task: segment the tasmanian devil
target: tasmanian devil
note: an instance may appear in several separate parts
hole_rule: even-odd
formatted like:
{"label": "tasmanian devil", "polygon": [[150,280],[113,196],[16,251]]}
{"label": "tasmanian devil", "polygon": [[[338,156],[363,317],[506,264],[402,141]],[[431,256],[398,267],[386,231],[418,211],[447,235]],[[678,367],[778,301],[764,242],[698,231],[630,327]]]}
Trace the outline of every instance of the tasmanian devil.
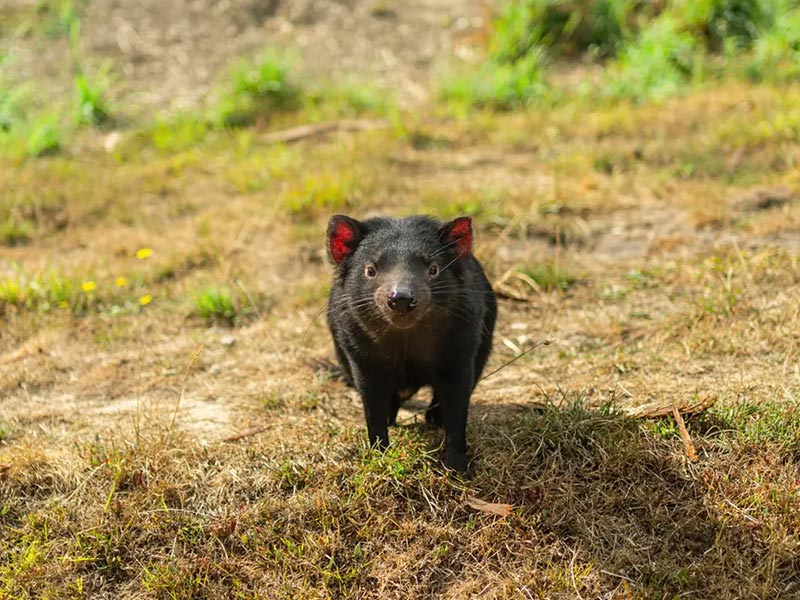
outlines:
{"label": "tasmanian devil", "polygon": [[467,469],[466,428],[469,400],[490,353],[497,308],[495,296],[478,260],[472,254],[473,233],[471,219],[463,216],[444,224],[426,216],[413,216],[401,219],[373,218],[360,222],[347,216],[335,215],[330,219],[327,232],[329,254],[336,268],[328,305],[328,323],[333,337],[336,354],[346,381],[357,389],[362,397],[370,442],[384,448],[388,443],[388,425],[394,425],[401,402],[409,398],[422,386],[431,385],[434,398],[426,412],[426,422],[446,428],[445,465],[461,472]]}

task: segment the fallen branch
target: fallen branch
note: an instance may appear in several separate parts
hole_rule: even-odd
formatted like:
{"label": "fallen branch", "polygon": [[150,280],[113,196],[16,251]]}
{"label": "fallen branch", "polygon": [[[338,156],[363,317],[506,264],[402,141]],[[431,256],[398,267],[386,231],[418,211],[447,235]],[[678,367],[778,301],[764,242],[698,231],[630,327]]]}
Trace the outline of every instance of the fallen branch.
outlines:
{"label": "fallen branch", "polygon": [[384,120],[345,120],[341,121],[302,125],[285,130],[269,133],[262,137],[261,141],[268,144],[283,143],[289,143],[312,137],[316,137],[338,131],[366,131],[385,128],[389,127],[389,122]]}
{"label": "fallen branch", "polygon": [[714,399],[710,397],[704,398],[694,398],[693,401],[683,404],[675,404],[674,402],[656,401],[644,405],[636,406],[625,409],[626,415],[636,418],[651,418],[662,417],[673,413],[676,409],[682,414],[696,414],[704,411],[714,405]]}
{"label": "fallen branch", "polygon": [[269,428],[266,424],[261,426],[257,426],[243,432],[226,437],[221,440],[224,442],[230,442],[237,441],[244,438],[264,432]]}

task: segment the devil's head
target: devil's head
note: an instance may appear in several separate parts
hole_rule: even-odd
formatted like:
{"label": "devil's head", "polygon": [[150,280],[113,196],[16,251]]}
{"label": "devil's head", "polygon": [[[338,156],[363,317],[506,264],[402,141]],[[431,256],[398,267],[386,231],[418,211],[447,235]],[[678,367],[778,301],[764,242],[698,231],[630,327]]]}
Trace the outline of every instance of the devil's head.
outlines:
{"label": "devil's head", "polygon": [[346,293],[331,310],[355,310],[364,320],[384,323],[390,328],[401,330],[409,329],[435,311],[437,307],[445,309],[451,304],[451,299],[463,291],[461,261],[472,252],[472,230],[470,217],[460,217],[444,224],[427,217],[415,216],[400,219],[378,218],[360,222],[343,215],[335,215],[330,219],[327,232],[329,254],[337,269],[337,279]]}

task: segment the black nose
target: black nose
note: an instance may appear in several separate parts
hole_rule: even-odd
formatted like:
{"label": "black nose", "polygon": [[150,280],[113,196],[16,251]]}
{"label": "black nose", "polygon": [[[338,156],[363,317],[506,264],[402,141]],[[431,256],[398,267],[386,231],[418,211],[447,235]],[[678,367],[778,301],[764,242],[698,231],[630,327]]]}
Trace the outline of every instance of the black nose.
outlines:
{"label": "black nose", "polygon": [[395,288],[391,293],[388,300],[388,305],[391,310],[399,312],[401,314],[406,314],[413,310],[417,305],[417,301],[409,288]]}

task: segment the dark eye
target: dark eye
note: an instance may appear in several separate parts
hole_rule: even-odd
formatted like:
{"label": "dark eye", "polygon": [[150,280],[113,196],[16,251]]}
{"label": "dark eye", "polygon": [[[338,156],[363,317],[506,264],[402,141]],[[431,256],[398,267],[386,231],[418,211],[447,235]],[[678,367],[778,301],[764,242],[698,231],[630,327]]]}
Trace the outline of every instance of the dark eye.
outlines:
{"label": "dark eye", "polygon": [[429,266],[428,272],[431,277],[435,277],[439,274],[440,270],[438,265],[434,263]]}
{"label": "dark eye", "polygon": [[367,265],[364,272],[366,277],[369,278],[373,278],[377,275],[376,268],[372,265]]}

